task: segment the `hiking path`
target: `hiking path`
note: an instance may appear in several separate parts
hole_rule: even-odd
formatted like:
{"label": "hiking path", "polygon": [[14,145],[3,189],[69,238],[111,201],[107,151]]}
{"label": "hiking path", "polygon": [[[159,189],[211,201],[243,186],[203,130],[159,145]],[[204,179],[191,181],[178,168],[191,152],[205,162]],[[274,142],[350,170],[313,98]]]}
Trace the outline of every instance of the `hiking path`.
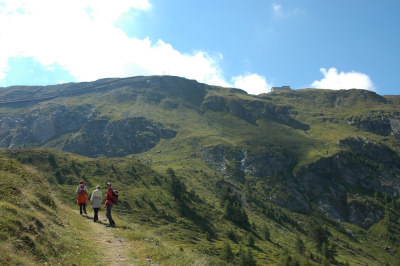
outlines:
{"label": "hiking path", "polygon": [[[109,223],[108,222],[107,218],[99,214],[99,219],[97,222],[93,222],[93,217],[91,213],[87,215],[82,217],[87,219],[88,224],[92,230],[91,242],[96,249],[100,250],[103,255],[97,262],[100,265],[113,265],[124,266],[133,265],[129,260],[127,254],[130,246],[129,245],[124,238],[121,237],[114,233],[114,230],[119,230],[116,228],[110,228],[105,226]],[[80,214],[77,212],[78,216]]]}

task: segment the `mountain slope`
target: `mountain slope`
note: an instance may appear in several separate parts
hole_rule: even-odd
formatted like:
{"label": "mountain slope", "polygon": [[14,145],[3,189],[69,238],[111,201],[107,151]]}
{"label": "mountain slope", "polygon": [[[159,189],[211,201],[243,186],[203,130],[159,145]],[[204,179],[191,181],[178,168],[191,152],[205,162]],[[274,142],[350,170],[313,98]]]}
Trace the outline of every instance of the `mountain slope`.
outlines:
{"label": "mountain slope", "polygon": [[[182,247],[222,258],[228,243],[238,259],[249,250],[258,263],[277,263],[286,249],[295,250],[294,241],[298,236],[304,240],[308,253],[299,259],[319,264],[325,256],[332,262],[371,263],[396,261],[398,254],[399,229],[398,218],[400,171],[399,159],[400,143],[400,119],[399,96],[381,96],[369,91],[357,90],[338,91],[307,89],[252,96],[238,89],[215,87],[176,77],[155,76],[118,79],[106,79],[88,83],[66,84],[42,87],[13,87],[0,89],[0,94],[4,102],[0,102],[0,146],[6,150],[6,156],[18,159],[21,163],[33,165],[61,196],[66,203],[73,202],[73,189],[81,178],[93,186],[109,180],[126,190],[129,200],[123,201],[118,210],[127,222],[134,222],[142,225]],[[336,244],[338,255],[333,259],[313,242],[314,224],[327,227],[329,233],[325,245]],[[45,147],[87,156],[91,159],[61,152],[37,149],[14,149]],[[272,241],[268,241],[265,236],[266,229],[270,233]],[[381,249],[391,247],[382,254]]]}

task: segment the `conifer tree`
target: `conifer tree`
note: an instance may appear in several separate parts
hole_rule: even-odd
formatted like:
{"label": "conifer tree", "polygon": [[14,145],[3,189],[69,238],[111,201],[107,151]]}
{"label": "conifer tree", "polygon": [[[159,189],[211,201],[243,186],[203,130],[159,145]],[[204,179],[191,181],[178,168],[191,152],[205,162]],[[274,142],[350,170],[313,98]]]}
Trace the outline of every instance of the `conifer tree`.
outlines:
{"label": "conifer tree", "polygon": [[249,248],[245,251],[242,247],[240,247],[239,252],[239,265],[246,266],[255,266],[256,264],[256,262],[250,249]]}
{"label": "conifer tree", "polygon": [[234,254],[233,253],[230,245],[228,244],[230,243],[224,243],[224,248],[223,248],[221,256],[222,258],[223,259],[228,262],[232,262],[234,258]]}
{"label": "conifer tree", "polygon": [[250,233],[248,236],[247,241],[248,246],[253,247],[254,247],[255,243],[255,240],[253,234]]}
{"label": "conifer tree", "polygon": [[303,254],[305,252],[306,248],[304,243],[302,239],[297,235],[296,238],[295,244],[295,248],[298,253]]}
{"label": "conifer tree", "polygon": [[318,250],[319,251],[321,252],[323,244],[326,243],[327,245],[329,244],[328,241],[329,231],[321,226],[316,224],[315,226],[314,224],[310,230],[310,235],[312,239],[313,239]]}
{"label": "conifer tree", "polygon": [[263,229],[263,233],[266,240],[270,240],[270,232],[267,226],[265,225]]}

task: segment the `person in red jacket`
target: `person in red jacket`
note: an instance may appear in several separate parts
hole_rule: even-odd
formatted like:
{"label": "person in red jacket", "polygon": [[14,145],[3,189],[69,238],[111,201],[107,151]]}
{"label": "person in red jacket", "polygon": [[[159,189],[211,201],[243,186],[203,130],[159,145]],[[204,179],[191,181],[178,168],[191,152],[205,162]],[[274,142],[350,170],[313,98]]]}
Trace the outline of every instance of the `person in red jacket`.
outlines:
{"label": "person in red jacket", "polygon": [[107,182],[107,192],[105,205],[106,211],[106,217],[107,217],[109,221],[109,225],[106,226],[108,227],[115,227],[115,223],[113,219],[112,218],[111,211],[113,204],[113,191],[111,187],[111,183]]}
{"label": "person in red jacket", "polygon": [[80,181],[80,183],[76,190],[77,196],[77,203],[80,207],[80,214],[83,215],[83,212],[86,216],[87,214],[86,210],[87,198],[87,191],[86,187],[83,182],[84,181]]}

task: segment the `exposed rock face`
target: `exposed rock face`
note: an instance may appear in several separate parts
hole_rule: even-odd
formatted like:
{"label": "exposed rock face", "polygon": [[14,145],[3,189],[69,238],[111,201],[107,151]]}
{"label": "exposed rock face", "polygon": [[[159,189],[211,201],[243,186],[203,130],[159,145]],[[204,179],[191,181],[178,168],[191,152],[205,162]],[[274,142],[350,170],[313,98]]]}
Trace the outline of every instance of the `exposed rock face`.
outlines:
{"label": "exposed rock face", "polygon": [[380,135],[387,136],[391,133],[392,129],[391,128],[391,124],[389,119],[385,117],[383,117],[379,119],[372,119],[369,117],[364,117],[361,115],[359,115],[348,119],[347,122],[351,125],[355,126],[360,129]]}
{"label": "exposed rock face", "polygon": [[221,145],[213,146],[206,149],[202,150],[202,157],[208,165],[219,172],[224,175],[229,176],[230,168],[235,167],[244,173],[257,177],[263,177],[272,175],[286,171],[288,166],[293,162],[290,157],[276,152],[266,153],[252,153],[242,148],[234,148]]}
{"label": "exposed rock face", "polygon": [[45,108],[40,108],[24,114],[4,117],[0,120],[0,147],[15,148],[23,146],[25,144],[30,144],[35,143],[42,144],[50,140],[63,134],[76,131],[89,119],[96,116],[96,112],[88,105],[69,108],[63,105],[58,105]]}
{"label": "exposed rock face", "polygon": [[393,135],[396,139],[400,140],[400,120],[398,113],[384,113],[380,111],[376,112],[372,111],[366,114],[362,114],[352,117],[348,118],[347,121],[350,125],[354,126],[362,130],[374,133],[379,135],[386,136]]}
{"label": "exposed rock face", "polygon": [[371,191],[382,192],[386,193],[394,197],[398,196],[400,191],[400,159],[398,155],[389,148],[383,145],[379,145],[367,139],[355,138],[348,138],[339,142],[338,146],[346,150],[327,158],[323,158],[312,164],[306,166],[293,175],[296,181],[301,185],[300,190],[308,194],[312,201],[316,202],[321,210],[331,217],[342,221],[346,221],[367,228],[374,223],[380,220],[383,216],[383,210],[372,203],[358,197],[358,195],[371,193]]}
{"label": "exposed rock face", "polygon": [[308,130],[309,126],[298,121],[291,116],[291,111],[289,106],[280,106],[265,102],[259,101],[233,100],[225,97],[215,96],[209,96],[203,101],[202,108],[205,110],[210,110],[216,112],[228,112],[235,116],[248,122],[253,124],[259,119],[267,119],[274,120],[280,123],[287,125],[296,129]]}
{"label": "exposed rock face", "polygon": [[311,210],[310,199],[307,194],[305,194],[301,191],[298,190],[298,187],[292,184],[282,188],[282,190],[277,191],[269,198],[272,202],[284,208],[288,209],[292,211],[303,213],[309,213]]}
{"label": "exposed rock face", "polygon": [[390,120],[391,127],[392,129],[392,133],[391,133],[395,138],[396,140],[400,141],[400,119],[397,119],[393,118],[391,119]]}
{"label": "exposed rock face", "polygon": [[[240,182],[244,181],[244,175],[250,175],[254,177],[264,178],[286,176],[290,165],[294,162],[291,156],[274,151],[266,152],[253,153],[243,148],[237,147],[232,147],[221,145],[217,145],[201,150],[202,157],[210,167],[216,170],[226,178]],[[304,212],[309,212],[311,208],[308,196],[298,191],[295,185],[290,184],[281,188],[277,193],[273,193],[268,196],[272,202],[283,207],[293,211]]]}
{"label": "exposed rock face", "polygon": [[376,207],[373,202],[367,200],[361,199],[357,199],[357,197],[351,197],[349,196],[347,201],[348,205],[347,204],[348,214],[348,220],[350,223],[358,225],[364,228],[369,228],[373,223],[377,222],[383,218],[384,214],[384,210],[380,207]]}
{"label": "exposed rock face", "polygon": [[360,155],[368,159],[372,162],[376,164],[383,164],[390,168],[396,168],[398,171],[399,163],[399,158],[398,154],[385,145],[380,145],[371,140],[367,138],[354,137],[350,137],[345,139],[338,142],[338,147],[342,149],[347,149]]}
{"label": "exposed rock face", "polygon": [[176,135],[175,131],[163,128],[162,124],[149,121],[142,117],[136,117],[110,122],[105,119],[91,120],[77,133],[68,141],[62,149],[65,151],[71,152],[91,157],[117,157],[124,156],[131,153],[137,153],[145,151],[153,147],[159,142],[161,138],[172,138]]}
{"label": "exposed rock face", "polygon": [[113,157],[124,156],[131,153],[143,152],[153,147],[159,142],[161,138],[175,138],[176,132],[168,129],[164,129],[161,123],[154,123],[141,117],[129,118],[117,121],[108,121],[108,119],[96,119],[97,114],[93,108],[89,105],[73,107],[67,107],[63,105],[55,105],[49,107],[36,109],[29,113],[5,117],[0,120],[0,147],[10,148],[29,147],[37,145],[42,145],[67,133],[73,134],[71,138],[65,140],[64,144],[59,141],[62,150],[92,157],[106,156]]}

